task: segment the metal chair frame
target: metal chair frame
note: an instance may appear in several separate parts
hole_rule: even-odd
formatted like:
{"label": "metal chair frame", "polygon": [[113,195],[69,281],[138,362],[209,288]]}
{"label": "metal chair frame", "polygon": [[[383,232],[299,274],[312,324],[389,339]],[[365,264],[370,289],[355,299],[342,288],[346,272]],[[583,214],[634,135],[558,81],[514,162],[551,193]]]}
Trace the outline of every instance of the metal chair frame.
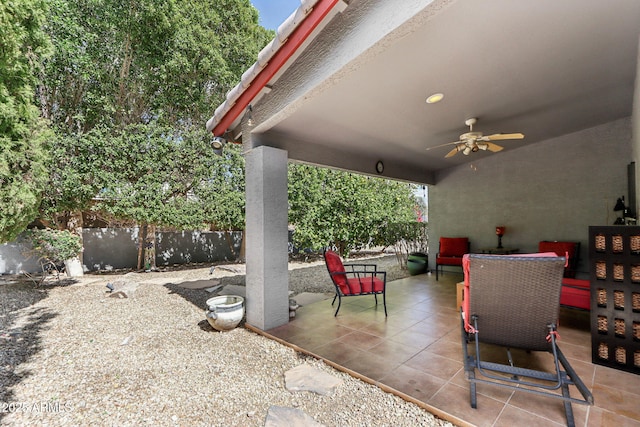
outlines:
{"label": "metal chair frame", "polygon": [[[556,341],[560,291],[565,261],[563,257],[532,257],[497,255],[471,255],[469,257],[469,296],[469,313],[462,312],[461,323],[461,332],[465,372],[470,385],[470,403],[473,408],[477,408],[476,383],[491,384],[563,400],[567,425],[574,426],[575,422],[571,403],[593,405],[593,397],[557,345]],[[554,373],[516,366],[511,355],[511,348],[551,353],[554,361]],[[508,364],[498,363],[482,360],[481,342],[506,347]],[[583,398],[571,397],[569,386],[575,386]],[[471,328],[465,329],[464,316],[469,316]],[[473,343],[474,354],[469,353],[468,344]],[[531,302],[534,295],[539,294],[539,301]],[[552,392],[561,389],[561,395]]]}
{"label": "metal chair frame", "polygon": [[[385,316],[387,316],[386,297],[386,271],[377,271],[377,264],[371,264],[358,263],[342,264],[345,270],[344,272],[331,271],[326,261],[327,251],[325,251],[325,263],[335,288],[335,294],[332,303],[332,307],[338,298],[338,306],[333,317],[337,316],[341,306],[341,301],[342,297],[347,297],[369,295],[374,295],[376,305],[378,305],[377,295],[382,293]],[[362,292],[344,293],[337,282],[337,277],[342,277],[347,278],[356,278],[360,281],[365,281],[374,277],[379,277],[383,284],[381,291],[375,291],[373,284],[371,287],[371,292]]]}
{"label": "metal chair frame", "polygon": [[60,266],[55,263],[47,258],[42,256],[39,260],[42,272],[38,278],[38,273],[30,273],[26,271],[20,271],[25,277],[33,282],[36,286],[40,286],[49,280],[53,280],[60,283],[60,274],[64,272],[64,266]]}

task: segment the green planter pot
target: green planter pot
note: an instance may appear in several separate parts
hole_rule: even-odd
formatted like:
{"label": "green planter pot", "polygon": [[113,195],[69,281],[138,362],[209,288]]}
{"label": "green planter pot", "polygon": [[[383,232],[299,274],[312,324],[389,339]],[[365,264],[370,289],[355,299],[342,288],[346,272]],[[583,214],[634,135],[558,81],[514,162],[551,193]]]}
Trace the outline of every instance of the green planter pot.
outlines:
{"label": "green planter pot", "polygon": [[428,259],[428,255],[423,253],[418,252],[414,252],[414,253],[409,254],[408,259],[419,260],[424,260],[426,263]]}
{"label": "green planter pot", "polygon": [[414,275],[423,274],[426,272],[427,268],[427,261],[423,259],[408,259],[407,263],[407,267],[410,275]]}
{"label": "green planter pot", "polygon": [[[427,273],[428,269],[428,257],[425,253],[415,252],[408,255],[408,262],[407,266],[411,275]],[[412,271],[417,271],[413,274]]]}

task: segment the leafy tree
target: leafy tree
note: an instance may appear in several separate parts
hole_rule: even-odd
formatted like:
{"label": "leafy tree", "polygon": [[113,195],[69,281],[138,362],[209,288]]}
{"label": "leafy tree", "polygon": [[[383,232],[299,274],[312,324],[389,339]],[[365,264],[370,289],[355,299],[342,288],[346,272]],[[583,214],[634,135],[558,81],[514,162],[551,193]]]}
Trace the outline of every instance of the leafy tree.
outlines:
{"label": "leafy tree", "polygon": [[[248,0],[222,0],[214,2],[199,0],[142,0],[124,3],[119,0],[50,0],[51,10],[46,28],[56,48],[54,55],[46,62],[42,81],[38,93],[43,115],[53,123],[58,134],[53,147],[50,187],[55,189],[44,200],[40,210],[61,228],[81,227],[79,212],[92,206],[118,218],[139,221],[144,224],[184,228],[203,224],[205,214],[220,228],[236,227],[243,217],[243,203],[234,191],[225,196],[203,185],[186,190],[195,175],[205,183],[229,184],[228,175],[244,169],[232,151],[212,164],[227,163],[208,170],[209,176],[204,179],[202,170],[192,171],[189,167],[201,160],[210,159],[211,150],[206,145],[206,136],[192,136],[202,129],[205,121],[246,69],[254,62],[260,49],[275,35],[258,25],[258,13]],[[198,138],[200,146],[197,160],[186,166],[185,159],[176,159],[182,166],[170,165],[170,160]],[[100,203],[92,205],[91,200],[102,188]],[[218,202],[214,211],[207,202],[215,195]],[[190,191],[203,193],[191,199],[183,195]],[[165,187],[176,193],[174,197],[166,197]],[[126,143],[131,143],[138,151],[132,153]],[[216,168],[233,172],[218,174]]]}
{"label": "leafy tree", "polygon": [[36,218],[40,192],[43,188],[46,171],[44,164],[46,153],[45,141],[47,134],[39,128],[46,126],[38,120],[38,110],[34,103],[34,90],[40,63],[48,53],[50,45],[46,35],[41,28],[46,16],[46,2],[35,0],[21,0],[0,3],[0,213],[0,242],[13,240],[26,226],[29,222]]}
{"label": "leafy tree", "polygon": [[[239,147],[230,147],[225,152],[225,158],[215,155],[209,144],[205,129],[177,133],[174,128],[160,125],[154,122],[146,125],[129,125],[111,138],[109,145],[104,147],[98,161],[103,187],[92,209],[103,211],[117,218],[129,218],[142,225],[141,229],[146,231],[139,241],[146,240],[148,250],[153,248],[155,225],[181,229],[201,229],[210,224],[216,224],[219,228],[230,229],[240,226],[243,221],[244,166]],[[144,257],[149,259],[149,267],[154,268],[153,258],[148,255]]]}
{"label": "leafy tree", "polygon": [[197,0],[178,1],[178,23],[169,58],[160,77],[163,88],[158,94],[157,103],[163,107],[163,113],[160,118],[172,123],[190,120],[189,124],[199,127],[212,115],[212,107],[221,103],[229,90],[239,82],[242,73],[256,61],[258,52],[275,36],[275,32],[265,29],[258,24],[258,13],[248,0],[219,0],[212,2]]}
{"label": "leafy tree", "polygon": [[[228,150],[225,157],[216,156],[210,146],[204,130],[195,130],[177,134],[173,128],[152,123],[147,125],[130,125],[115,135],[101,156],[103,188],[93,209],[103,210],[116,217],[133,219],[139,222],[185,229],[202,228],[209,223],[216,222],[226,229],[238,224],[237,212],[223,218],[211,205],[219,193],[244,192],[244,185],[239,182],[244,171],[240,162],[240,149],[232,147]],[[230,169],[227,160],[231,160],[236,164],[237,170]],[[230,202],[222,199],[221,206]]]}
{"label": "leafy tree", "polygon": [[92,200],[103,186],[105,182],[103,170],[105,165],[109,163],[109,159],[104,157],[111,144],[110,131],[103,126],[99,126],[86,133],[74,134],[65,134],[59,131],[51,141],[51,148],[48,155],[47,164],[49,170],[48,187],[42,197],[40,219],[52,227],[60,229],[71,228],[70,224],[75,213],[90,206]]}
{"label": "leafy tree", "polygon": [[347,256],[350,250],[372,243],[379,243],[384,237],[383,231],[388,224],[415,221],[415,205],[414,186],[408,184],[305,165],[290,164],[289,169],[289,220],[295,228],[294,241],[297,246],[315,249],[320,249],[329,245],[335,245],[343,256]]}
{"label": "leafy tree", "polygon": [[209,171],[208,179],[194,189],[194,194],[201,202],[201,212],[206,223],[211,224],[215,230],[243,230],[245,225],[245,165],[241,146],[226,146],[222,157],[214,157],[213,167]]}
{"label": "leafy tree", "polygon": [[212,107],[223,100],[226,93],[240,78],[243,71],[254,62],[258,52],[271,38],[273,33],[259,26],[257,13],[248,0],[221,0],[214,2],[199,0],[141,0],[124,3],[120,0],[52,0],[51,16],[47,26],[57,50],[47,65],[45,76],[40,92],[44,115],[70,133],[86,132],[101,122],[113,128],[156,120],[178,126],[201,126],[212,111]]}

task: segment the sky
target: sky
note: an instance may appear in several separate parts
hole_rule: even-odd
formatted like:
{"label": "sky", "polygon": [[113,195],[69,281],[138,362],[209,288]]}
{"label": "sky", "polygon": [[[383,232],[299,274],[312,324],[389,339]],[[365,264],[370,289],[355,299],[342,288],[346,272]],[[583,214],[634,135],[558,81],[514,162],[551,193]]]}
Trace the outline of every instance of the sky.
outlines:
{"label": "sky", "polygon": [[260,17],[259,22],[262,26],[268,29],[276,30],[301,4],[300,0],[251,0],[251,2],[256,9],[258,9]]}

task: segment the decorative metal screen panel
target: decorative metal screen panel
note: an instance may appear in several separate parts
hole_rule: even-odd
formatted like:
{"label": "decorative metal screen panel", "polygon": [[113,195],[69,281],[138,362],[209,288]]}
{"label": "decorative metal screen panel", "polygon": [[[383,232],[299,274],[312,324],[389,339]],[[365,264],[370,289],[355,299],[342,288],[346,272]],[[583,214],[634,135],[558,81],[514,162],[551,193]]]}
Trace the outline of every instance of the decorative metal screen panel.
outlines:
{"label": "decorative metal screen panel", "polygon": [[589,256],[591,291],[591,315],[592,359],[593,363],[634,373],[640,374],[640,226],[591,226],[589,230]]}

